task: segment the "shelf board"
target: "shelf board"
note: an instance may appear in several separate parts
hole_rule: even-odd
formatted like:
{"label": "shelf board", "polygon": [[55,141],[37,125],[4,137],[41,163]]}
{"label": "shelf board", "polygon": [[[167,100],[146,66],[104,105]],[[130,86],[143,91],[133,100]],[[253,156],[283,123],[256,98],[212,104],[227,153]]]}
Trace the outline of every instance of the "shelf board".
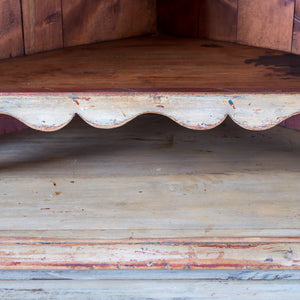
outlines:
{"label": "shelf board", "polygon": [[33,131],[22,132],[1,138],[0,161],[1,178],[0,183],[0,269],[187,269],[244,269],[248,270],[271,269],[299,269],[300,239],[299,177],[300,173],[300,142],[298,132],[277,127],[265,132],[252,132],[241,129],[229,121],[213,131],[200,132],[187,130],[160,116],[146,115],[121,128],[108,131],[92,129],[78,120],[59,132],[47,134]]}
{"label": "shelf board", "polygon": [[265,91],[269,92],[290,91],[300,92],[300,56],[264,49],[251,47],[228,43],[197,39],[166,36],[154,36],[150,37],[142,37],[69,48],[36,55],[0,61],[0,90],[44,91],[79,90],[136,90],[144,89],[153,90],[174,90],[187,89],[204,91],[232,92],[241,91],[246,92]]}
{"label": "shelf board", "polygon": [[122,125],[138,115],[149,112],[167,115],[182,125],[194,129],[208,129],[219,125],[229,114],[240,126],[253,130],[270,128],[287,118],[300,112],[300,56],[269,50],[228,43],[205,40],[164,36],[149,36],[63,49],[46,53],[0,61],[0,112],[14,116],[33,128],[48,131],[59,129],[64,126],[77,114],[95,127],[110,128]]}

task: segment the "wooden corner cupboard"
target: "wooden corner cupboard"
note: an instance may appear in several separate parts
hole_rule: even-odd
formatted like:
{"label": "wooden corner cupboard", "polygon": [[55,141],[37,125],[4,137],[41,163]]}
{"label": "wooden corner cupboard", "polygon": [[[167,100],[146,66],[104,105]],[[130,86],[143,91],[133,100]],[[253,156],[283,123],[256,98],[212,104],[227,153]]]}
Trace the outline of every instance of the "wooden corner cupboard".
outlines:
{"label": "wooden corner cupboard", "polygon": [[8,0],[0,4],[0,96],[0,112],[18,119],[33,129],[1,137],[0,164],[0,297],[12,299],[79,299],[85,298],[110,299],[247,299],[297,299],[300,294],[300,146],[299,132],[275,126],[290,117],[300,114],[300,58],[299,1],[218,0],[210,1],[125,0],[117,1],[24,1]]}

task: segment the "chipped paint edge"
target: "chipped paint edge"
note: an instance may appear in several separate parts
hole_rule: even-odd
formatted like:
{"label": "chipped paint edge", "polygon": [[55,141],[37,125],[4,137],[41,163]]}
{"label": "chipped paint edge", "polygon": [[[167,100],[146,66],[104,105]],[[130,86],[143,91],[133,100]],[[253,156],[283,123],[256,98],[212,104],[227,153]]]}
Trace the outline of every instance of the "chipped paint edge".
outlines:
{"label": "chipped paint edge", "polygon": [[36,239],[0,238],[0,270],[246,270],[250,271],[261,270],[300,270],[300,238],[257,238],[239,239],[235,238],[219,239],[176,239],[137,239],[115,240],[80,240]]}
{"label": "chipped paint edge", "polygon": [[300,93],[258,94],[254,93],[232,94],[217,93],[177,92],[84,92],[77,93],[62,92],[54,93],[0,93],[0,113],[12,116],[32,128],[41,131],[55,131],[64,127],[73,119],[75,115],[79,115],[85,122],[96,128],[109,129],[119,127],[141,115],[150,113],[164,115],[180,125],[195,130],[205,130],[214,128],[222,123],[228,116],[241,127],[250,130],[264,130],[275,126],[292,116],[300,114]]}

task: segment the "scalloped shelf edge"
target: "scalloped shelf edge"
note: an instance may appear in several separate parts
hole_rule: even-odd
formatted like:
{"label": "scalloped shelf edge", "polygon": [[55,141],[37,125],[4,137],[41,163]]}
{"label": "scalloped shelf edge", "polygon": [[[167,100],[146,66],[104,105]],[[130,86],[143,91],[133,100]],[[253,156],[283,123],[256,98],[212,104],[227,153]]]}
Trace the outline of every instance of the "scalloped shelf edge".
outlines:
{"label": "scalloped shelf edge", "polygon": [[41,131],[55,131],[64,127],[73,119],[75,115],[79,115],[85,122],[96,128],[109,129],[122,126],[140,115],[150,113],[163,115],[171,119],[180,125],[190,129],[199,130],[205,130],[214,128],[223,122],[228,116],[241,127],[250,130],[265,130],[275,126],[294,115],[300,114],[300,93],[278,93],[274,94],[252,93],[234,94],[183,92],[84,92],[77,93],[64,92],[54,93],[0,93],[0,113],[12,116],[32,128]]}

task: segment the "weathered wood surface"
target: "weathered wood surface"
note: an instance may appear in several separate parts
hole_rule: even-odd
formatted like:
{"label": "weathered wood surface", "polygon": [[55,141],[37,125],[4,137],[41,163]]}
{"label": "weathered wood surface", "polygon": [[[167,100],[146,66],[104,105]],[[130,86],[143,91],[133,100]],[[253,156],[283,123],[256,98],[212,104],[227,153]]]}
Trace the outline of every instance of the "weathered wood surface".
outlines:
{"label": "weathered wood surface", "polygon": [[300,54],[300,0],[295,0],[295,7],[294,24],[293,41],[293,45],[292,49],[293,53],[298,54]]}
{"label": "weathered wood surface", "polygon": [[112,128],[123,124],[140,114],[151,112],[167,115],[183,126],[196,129],[206,129],[216,127],[228,114],[239,124],[248,129],[265,129],[273,126],[293,115],[300,112],[300,67],[297,56],[291,56],[277,52],[226,43],[210,42],[193,39],[169,37],[147,37],[61,50],[0,62],[0,112],[16,117],[34,128],[47,131],[59,129],[71,120],[75,113],[94,126],[102,128]]}
{"label": "weathered wood surface", "polygon": [[61,9],[61,0],[22,0],[22,11],[24,34],[25,54],[31,54],[63,47],[62,16]]}
{"label": "weathered wood surface", "polygon": [[20,1],[18,0],[2,0],[0,3],[0,59],[17,56],[23,55],[24,51],[23,47],[22,26],[21,16]]}
{"label": "weathered wood surface", "polygon": [[66,0],[62,0],[63,16],[64,46],[71,46],[92,43],[101,41],[126,38],[132,36],[156,33],[156,22],[157,18],[156,9],[156,0],[105,0],[100,1],[88,0],[78,0],[72,1]]}
{"label": "weathered wood surface", "polygon": [[180,239],[146,239],[110,240],[83,240],[36,239],[0,238],[0,269],[10,270],[15,269],[51,270],[68,269],[105,269],[126,270],[130,269],[151,270],[162,270],[167,269],[174,270],[223,269],[258,270],[264,269],[271,270],[300,269],[300,262],[298,253],[300,252],[300,238],[280,239],[257,238],[237,239],[238,238],[224,239],[219,238],[211,239],[192,238]]}
{"label": "weathered wood surface", "polygon": [[162,280],[196,280],[200,281],[209,280],[226,280],[230,281],[235,280],[261,280],[265,281],[280,280],[300,280],[300,270],[82,270],[4,270],[0,270],[0,280],[9,280],[13,281],[20,280],[83,280]]}
{"label": "weathered wood surface", "polygon": [[238,7],[238,42],[254,46],[283,50],[283,51],[291,52],[294,13],[295,1],[293,0],[270,0],[266,1],[256,0],[239,0]]}
{"label": "weathered wood surface", "polygon": [[31,131],[1,138],[0,225],[0,269],[162,269],[208,269],[269,270],[299,269],[300,242],[299,237],[300,219],[299,202],[300,146],[299,133],[278,127],[263,133],[246,131],[230,123],[226,123],[213,131],[196,132],[182,128],[162,117],[144,116],[121,128],[111,131],[95,130],[81,122],[56,133],[47,134]]}
{"label": "weathered wood surface", "polygon": [[158,36],[137,38],[102,43],[59,50],[27,57],[17,58],[0,62],[0,91],[35,90],[52,91],[66,89],[71,91],[82,90],[129,89],[128,93],[136,89],[173,89],[188,88],[208,92],[212,90],[221,92],[248,91],[278,92],[283,91],[300,91],[300,68],[298,56],[291,56],[286,53],[221,42],[213,42],[198,39]]}
{"label": "weathered wood surface", "polygon": [[212,129],[222,123],[228,115],[241,127],[251,130],[263,130],[273,127],[288,118],[300,112],[300,93],[292,94],[287,93],[277,94],[255,94],[216,93],[178,92],[150,92],[110,92],[46,93],[0,93],[0,112],[13,116],[32,128],[43,131],[52,131],[59,130],[71,121],[76,113],[92,126],[99,128],[113,128],[121,126],[138,116],[147,113],[155,113],[165,115],[185,127],[198,130]]}
{"label": "weathered wood surface", "polygon": [[47,281],[36,280],[32,281],[19,281],[21,282],[8,281],[0,283],[0,296],[4,299],[29,299],[31,300],[38,299],[130,299],[134,300],[141,299],[171,299],[227,299],[238,300],[243,299],[248,300],[253,299],[280,300],[288,298],[292,299],[299,300],[300,288],[299,281],[289,281],[273,282],[265,281],[257,282],[221,281],[217,282],[213,281],[205,281],[181,280],[172,281],[164,280],[155,281],[149,280],[139,280],[131,281],[127,280],[121,281],[116,280],[98,281],[67,281],[63,280],[55,281]]}

